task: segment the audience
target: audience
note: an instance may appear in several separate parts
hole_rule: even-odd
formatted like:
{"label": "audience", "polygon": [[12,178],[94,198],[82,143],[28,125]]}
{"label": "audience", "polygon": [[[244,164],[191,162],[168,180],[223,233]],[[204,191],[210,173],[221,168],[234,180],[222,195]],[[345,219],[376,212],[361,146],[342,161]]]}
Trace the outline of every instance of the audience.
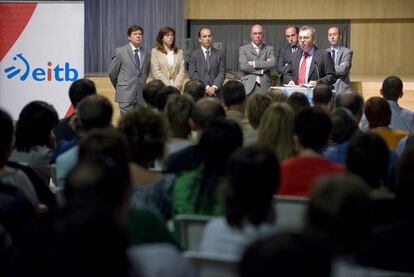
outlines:
{"label": "audience", "polygon": [[184,94],[190,95],[193,98],[194,102],[198,102],[197,101],[205,96],[205,91],[206,91],[204,83],[200,80],[191,80],[187,82],[184,87]]}
{"label": "audience", "polygon": [[288,97],[285,95],[281,89],[275,88],[270,87],[266,92],[265,95],[270,97],[272,100],[272,102],[286,102]]}
{"label": "audience", "polygon": [[248,128],[249,124],[248,120],[245,117],[246,102],[247,100],[246,94],[244,86],[240,81],[234,80],[229,80],[223,85],[222,92],[223,103],[226,108],[226,118],[234,121],[238,123],[244,132]]}
{"label": "audience", "polygon": [[143,98],[148,108],[155,109],[156,109],[157,105],[156,101],[157,95],[161,89],[162,89],[166,86],[165,85],[161,80],[155,79],[156,80],[152,80],[144,86],[143,91]]}
{"label": "audience", "polygon": [[247,103],[247,117],[250,125],[244,133],[244,145],[248,145],[255,144],[257,141],[258,134],[258,130],[262,116],[267,108],[272,102],[271,98],[265,94],[254,94],[251,96],[249,96]]}
{"label": "audience", "polygon": [[324,108],[329,112],[331,112],[333,108],[333,93],[329,85],[323,84],[318,84],[313,90],[312,102],[314,106],[319,106]]}
{"label": "audience", "polygon": [[298,92],[294,92],[288,97],[287,102],[292,108],[295,112],[296,113],[297,113],[303,109],[311,106],[309,100],[305,95],[305,94]]}
{"label": "audience", "polygon": [[363,113],[364,104],[364,100],[363,97],[356,93],[347,91],[336,97],[335,106],[337,108],[345,108],[349,110],[355,118],[356,124],[358,126],[359,126]]}
{"label": "audience", "polygon": [[180,95],[180,90],[173,86],[165,86],[162,88],[156,93],[155,98],[156,108],[159,112],[163,112],[168,99],[171,95]]}

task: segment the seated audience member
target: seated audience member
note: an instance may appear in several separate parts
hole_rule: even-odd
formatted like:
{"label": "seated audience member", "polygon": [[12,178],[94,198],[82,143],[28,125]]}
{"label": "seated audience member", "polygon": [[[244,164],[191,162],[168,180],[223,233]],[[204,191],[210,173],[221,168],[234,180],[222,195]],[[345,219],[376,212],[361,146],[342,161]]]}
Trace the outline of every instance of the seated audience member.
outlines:
{"label": "seated audience member", "polygon": [[338,108],[345,108],[349,110],[353,115],[354,116],[356,121],[356,125],[359,126],[363,113],[364,103],[364,101],[363,97],[356,93],[352,92],[344,92],[336,97],[335,103],[335,107]]}
{"label": "seated audience member", "polygon": [[379,268],[389,270],[414,273],[414,264],[412,261],[412,249],[414,249],[414,240],[411,238],[414,231],[414,218],[413,214],[414,194],[414,148],[411,144],[402,154],[397,165],[397,186],[396,199],[399,205],[399,209],[401,218],[397,223],[388,226],[375,233],[369,241],[366,247],[361,252],[357,259],[359,263],[366,266]]}
{"label": "seated audience member", "polygon": [[172,193],[173,214],[190,214],[219,215],[223,215],[223,205],[221,195],[225,180],[225,167],[227,159],[233,151],[242,145],[242,133],[238,124],[232,121],[223,118],[214,120],[204,129],[198,145],[197,146],[203,158],[199,166],[192,170],[184,172],[178,175],[175,181]]}
{"label": "seated audience member", "polygon": [[265,95],[269,96],[272,100],[272,102],[286,102],[288,97],[284,94],[282,90],[277,88],[272,88],[271,86],[265,93]]}
{"label": "seated audience member", "polygon": [[139,107],[125,114],[121,119],[119,123],[119,129],[127,138],[131,158],[130,165],[132,188],[132,192],[130,204],[132,208],[148,208],[167,219],[171,217],[171,206],[169,192],[174,181],[174,175],[170,174],[163,174],[150,170],[156,160],[162,160],[164,153],[164,147],[167,140],[167,127],[162,115],[144,107]]}
{"label": "seated audience member", "polygon": [[156,101],[157,93],[162,89],[166,86],[165,85],[161,80],[155,79],[146,84],[143,89],[143,98],[148,108],[155,109],[156,109]]}
{"label": "seated audience member", "polygon": [[323,84],[319,84],[314,88],[313,92],[312,101],[314,106],[319,106],[324,108],[329,112],[331,112],[333,108],[333,93],[329,85]]}
{"label": "seated audience member", "polygon": [[324,150],[323,155],[326,159],[339,164],[345,164],[347,150],[349,141],[357,129],[357,127],[355,119],[351,112],[345,108],[336,108],[331,115],[332,125],[332,129],[330,134],[330,138],[328,146],[326,150]]}
{"label": "seated audience member", "polygon": [[34,170],[41,177],[44,184],[49,185],[52,172],[49,162],[52,152],[56,145],[56,142],[52,130],[58,123],[58,115],[55,109],[47,103],[42,101],[33,101],[26,105],[21,112],[18,120],[16,124],[15,137],[16,137],[14,149],[9,159],[11,161],[20,163],[28,166]]}
{"label": "seated audience member", "polygon": [[[409,133],[409,135],[405,137],[402,138],[398,144],[395,150],[395,152],[398,156],[402,156],[401,155],[407,146],[414,143],[414,133]],[[414,119],[412,123],[413,125],[413,131],[414,129]]]}
{"label": "seated audience member", "polygon": [[[82,138],[89,131],[96,128],[106,128],[111,126],[113,111],[112,106],[108,99],[100,95],[91,95],[84,98],[78,105],[76,113],[76,117],[74,120],[75,127],[79,137]],[[56,165],[56,175],[58,186],[64,186],[66,178],[70,170],[74,167],[78,160],[79,144],[79,140],[78,143],[62,154],[57,158]]]}
{"label": "seated audience member", "polygon": [[193,98],[194,102],[198,102],[197,101],[205,96],[205,87],[204,83],[200,80],[191,80],[187,82],[184,87],[184,94],[188,94],[189,95]]}
{"label": "seated audience member", "polygon": [[305,234],[293,233],[284,233],[276,234],[259,240],[248,247],[239,266],[240,277],[270,276],[308,277],[327,277],[331,276],[331,256],[330,252],[325,245]]}
{"label": "seated audience member", "polygon": [[[240,259],[244,250],[252,241],[275,232],[276,228],[273,224],[273,207],[272,203],[273,193],[278,187],[279,173],[279,165],[276,156],[269,150],[265,148],[257,146],[249,146],[240,149],[234,152],[229,159],[227,167],[227,174],[228,182],[225,188],[225,217],[218,218],[211,221],[206,226],[201,243],[200,251],[204,253],[233,258]],[[254,188],[254,197],[252,197],[252,184],[256,183],[261,185]]]}
{"label": "seated audience member", "polygon": [[16,247],[15,247],[12,239],[8,233],[0,223],[0,275],[3,276],[11,276],[12,267],[14,263],[14,261],[18,253]]}
{"label": "seated audience member", "polygon": [[244,145],[249,145],[257,143],[258,131],[261,119],[264,113],[268,106],[272,103],[272,99],[268,95],[264,94],[253,94],[248,98],[247,103],[247,110],[246,108],[247,115],[250,125],[244,133]]}
{"label": "seated audience member", "polygon": [[164,109],[168,99],[171,95],[180,95],[180,91],[176,87],[170,86],[166,86],[157,92],[157,93],[155,97],[156,108],[159,112],[163,112]]}
{"label": "seated audience member", "polygon": [[370,227],[370,223],[369,194],[367,185],[360,177],[350,174],[345,173],[336,175],[326,176],[318,180],[313,187],[310,194],[310,200],[305,221],[305,231],[313,237],[324,241],[331,249],[333,254],[339,258],[347,259],[353,257],[356,252],[367,240],[371,234]]}
{"label": "seated audience member", "polygon": [[[380,91],[382,98],[386,100],[390,106],[391,112],[391,117],[389,125],[390,128],[400,130],[411,133],[414,133],[414,113],[411,111],[406,109],[399,106],[398,101],[403,95],[403,83],[399,77],[395,76],[388,76],[383,82],[382,87]],[[361,129],[365,131],[369,129],[369,123],[365,117],[361,122]]]}
{"label": "seated audience member", "polygon": [[307,108],[311,106],[308,99],[305,94],[298,92],[294,92],[288,97],[287,102],[292,108],[295,112],[296,113],[305,108]]}
{"label": "seated audience member", "polygon": [[249,122],[245,117],[245,113],[246,105],[247,98],[244,86],[240,81],[234,80],[229,80],[223,85],[222,92],[223,103],[226,108],[226,118],[234,121],[238,123],[244,132],[248,128]]}
{"label": "seated audience member", "polygon": [[14,187],[18,189],[28,200],[33,205],[37,205],[39,201],[35,190],[31,182],[24,172],[19,169],[12,168],[7,165],[7,162],[13,147],[14,131],[13,123],[12,119],[9,114],[4,111],[0,109],[0,128],[1,132],[0,137],[0,180],[2,184]]}
{"label": "seated audience member", "polygon": [[[73,108],[76,110],[77,106],[82,99],[86,96],[96,94],[96,88],[94,82],[90,80],[86,79],[78,79],[72,83],[69,89],[69,97]],[[67,141],[71,141],[77,137],[76,133],[73,127],[70,122],[73,118],[74,114],[72,114],[68,117],[60,120],[58,125],[53,129],[56,138],[57,146],[62,140]]]}
{"label": "seated audience member", "polygon": [[337,164],[323,158],[322,152],[327,144],[332,125],[330,117],[326,111],[318,107],[304,108],[296,115],[294,125],[294,137],[299,155],[281,162],[281,183],[277,194],[286,195],[308,196],[311,188],[315,180],[320,176],[331,173],[337,173],[343,171],[343,166]]}
{"label": "seated audience member", "polygon": [[260,123],[258,138],[257,144],[267,147],[275,153],[279,161],[285,160],[296,155],[296,151],[293,138],[294,118],[295,114],[292,108],[287,103],[272,103],[266,110]]}
{"label": "seated audience member", "polygon": [[396,129],[390,128],[391,114],[392,112],[389,103],[384,99],[380,97],[370,97],[365,104],[364,113],[366,117],[369,124],[369,130],[372,132],[377,134],[382,137],[387,144],[390,149],[395,150],[400,140],[404,137],[408,135],[408,132]]}
{"label": "seated audience member", "polygon": [[[197,138],[201,137],[202,132],[209,124],[209,123],[215,119],[225,117],[225,111],[221,104],[216,100],[212,98],[203,98],[196,102],[192,110],[190,121],[193,130],[197,133]],[[203,155],[198,146],[196,145],[192,145],[177,152],[170,155],[165,162],[165,172],[177,174],[183,171],[192,170],[198,167],[203,160]]]}
{"label": "seated audience member", "polygon": [[357,175],[363,178],[370,188],[370,196],[372,200],[372,222],[375,226],[393,223],[397,219],[396,204],[394,200],[394,196],[390,191],[390,187],[388,182],[389,178],[389,150],[386,144],[378,135],[370,133],[357,134],[350,140],[347,152],[346,165],[348,171]]}

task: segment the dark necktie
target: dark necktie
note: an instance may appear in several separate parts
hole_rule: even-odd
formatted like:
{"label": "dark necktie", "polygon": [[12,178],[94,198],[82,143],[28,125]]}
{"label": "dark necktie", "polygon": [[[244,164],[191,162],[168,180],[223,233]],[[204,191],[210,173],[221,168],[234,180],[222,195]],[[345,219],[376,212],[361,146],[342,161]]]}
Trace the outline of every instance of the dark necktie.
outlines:
{"label": "dark necktie", "polygon": [[210,51],[208,48],[205,52],[206,53],[206,57],[207,67],[209,71],[210,69]]}
{"label": "dark necktie", "polygon": [[136,54],[134,54],[136,66],[137,70],[140,70],[140,59],[138,53],[139,49],[135,49],[134,52]]}
{"label": "dark necktie", "polygon": [[296,51],[298,48],[298,46],[296,45],[291,47],[291,51],[292,53],[296,52]]}
{"label": "dark necktie", "polygon": [[335,49],[332,49],[331,53],[331,57],[334,65],[335,65],[336,55]]}

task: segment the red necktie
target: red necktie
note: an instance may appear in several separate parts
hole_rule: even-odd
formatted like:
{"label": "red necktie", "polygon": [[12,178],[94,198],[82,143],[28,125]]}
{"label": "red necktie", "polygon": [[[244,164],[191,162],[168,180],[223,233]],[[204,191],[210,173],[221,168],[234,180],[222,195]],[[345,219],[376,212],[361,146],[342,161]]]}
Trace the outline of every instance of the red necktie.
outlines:
{"label": "red necktie", "polygon": [[298,79],[298,85],[305,83],[306,69],[307,65],[306,59],[308,55],[308,53],[304,52],[303,58],[300,67]]}

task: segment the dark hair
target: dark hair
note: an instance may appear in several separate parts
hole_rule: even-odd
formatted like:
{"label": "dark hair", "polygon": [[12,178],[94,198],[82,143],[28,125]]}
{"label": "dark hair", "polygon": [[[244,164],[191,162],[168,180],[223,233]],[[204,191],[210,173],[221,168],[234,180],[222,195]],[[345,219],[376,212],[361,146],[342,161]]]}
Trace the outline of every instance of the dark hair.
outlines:
{"label": "dark hair", "polygon": [[205,27],[201,27],[198,31],[198,38],[202,37],[201,36],[201,31],[205,29],[211,30],[210,31],[212,34],[212,29],[209,27],[203,26]]}
{"label": "dark hair", "polygon": [[409,144],[405,149],[397,163],[396,178],[396,197],[398,201],[402,207],[401,211],[408,214],[410,216],[412,216],[412,209],[414,205],[414,170],[414,144]]}
{"label": "dark hair", "polygon": [[92,81],[88,79],[78,79],[72,83],[69,89],[69,97],[72,104],[74,108],[76,108],[79,102],[85,97],[89,95],[97,94],[96,89],[95,83]]}
{"label": "dark hair", "polygon": [[307,97],[302,93],[298,92],[294,92],[288,97],[287,102],[292,108],[296,113],[303,109],[311,106]]}
{"label": "dark hair", "polygon": [[296,32],[297,35],[299,32],[299,27],[295,25],[288,25],[284,27],[284,32],[285,34],[286,30],[292,27],[295,28]]}
{"label": "dark hair", "polygon": [[191,116],[197,129],[203,129],[213,120],[221,117],[225,118],[225,113],[224,109],[221,104],[217,100],[210,98],[203,98],[196,102],[192,110],[192,114]]}
{"label": "dark hair", "polygon": [[249,122],[251,125],[253,129],[258,129],[260,124],[261,118],[262,118],[265,111],[272,103],[272,99],[266,94],[262,94],[259,93],[255,94],[251,95],[253,96],[249,96],[247,103],[247,115]]}
{"label": "dark hair", "polygon": [[0,137],[0,168],[4,167],[7,162],[8,159],[11,151],[12,143],[14,132],[14,128],[12,119],[9,114],[5,111],[1,109],[0,110],[0,128],[1,132]]}
{"label": "dark hair", "polygon": [[388,169],[389,151],[387,145],[381,137],[373,133],[362,133],[356,135],[350,140],[347,151],[346,164],[347,170],[360,176],[373,188],[377,188],[386,182],[388,174]]}
{"label": "dark hair", "polygon": [[215,197],[219,183],[219,177],[223,177],[225,174],[225,166],[229,156],[236,149],[242,145],[243,137],[241,129],[237,123],[225,118],[219,118],[210,122],[210,123],[203,131],[198,145],[197,146],[199,150],[205,158],[202,178],[201,180],[196,203],[196,211],[203,207],[211,207]]}
{"label": "dark hair", "polygon": [[390,100],[396,101],[402,96],[403,90],[403,83],[401,79],[397,76],[389,76],[383,81],[382,86],[382,94],[385,99]]}
{"label": "dark hair", "polygon": [[316,105],[327,105],[331,102],[333,98],[333,94],[331,89],[328,85],[324,84],[319,84],[314,88],[313,92],[313,96],[312,100],[315,106]]}
{"label": "dark hair", "polygon": [[166,124],[161,115],[150,109],[145,107],[139,107],[126,113],[121,119],[119,123],[119,130],[125,134],[128,141],[129,148],[132,161],[133,161],[147,168],[158,158],[162,157],[164,153],[164,145],[167,139],[167,131]]}
{"label": "dark hair", "polygon": [[332,125],[331,120],[328,113],[321,108],[317,107],[310,107],[302,110],[297,114],[295,118],[294,129],[294,133],[298,138],[300,144],[305,148],[309,148],[317,152],[321,152],[326,145],[329,137]]}
{"label": "dark hair", "polygon": [[187,139],[191,133],[191,127],[189,123],[189,120],[191,116],[192,110],[194,104],[192,98],[187,95],[174,94],[169,97],[166,105],[164,111],[164,115],[167,121],[169,130],[172,137],[185,138]]}
{"label": "dark hair", "polygon": [[[233,227],[241,228],[246,221],[257,226],[264,222],[268,222],[273,220],[272,215],[273,215],[272,202],[273,196],[278,187],[279,181],[279,163],[274,153],[270,150],[264,147],[258,146],[249,146],[237,150],[230,156],[227,167],[227,182],[225,199],[226,217],[227,222]],[[255,193],[252,198],[252,185],[253,183],[261,184],[255,187]]]}
{"label": "dark hair", "polygon": [[334,28],[336,28],[338,30],[338,34],[341,35],[341,33],[342,33],[340,28],[338,26],[332,25],[334,26],[330,26],[328,29],[329,32],[329,29]]}
{"label": "dark hair", "polygon": [[355,252],[369,237],[370,233],[370,200],[367,186],[363,180],[357,176],[352,174],[337,174],[335,175],[330,175],[320,178],[313,187],[310,196],[310,200],[305,222],[305,230],[313,236],[327,241],[332,247],[335,253],[341,255]]}
{"label": "dark hair", "polygon": [[177,54],[178,49],[175,45],[176,38],[176,34],[174,29],[172,27],[166,26],[162,28],[161,28],[157,35],[156,40],[156,49],[161,52],[167,54],[167,53],[164,47],[163,42],[162,40],[164,36],[171,32],[173,33],[174,39],[172,44],[171,47],[175,54],[176,52]]}
{"label": "dark hair", "polygon": [[223,101],[225,105],[225,106],[229,107],[233,105],[240,104],[244,102],[246,98],[246,92],[244,86],[240,81],[234,80],[229,80],[224,84],[222,89]]}
{"label": "dark hair", "polygon": [[176,87],[172,86],[165,86],[159,91],[158,92],[155,97],[156,97],[155,102],[156,100],[156,107],[158,111],[162,112],[164,109],[168,99],[171,95],[180,95],[180,92]]}
{"label": "dark hair", "polygon": [[158,93],[161,89],[165,87],[165,85],[161,80],[155,79],[146,84],[143,89],[143,97],[146,103],[151,107],[155,108],[156,106],[156,98]]}
{"label": "dark hair", "polygon": [[205,87],[204,83],[200,80],[191,80],[187,82],[184,87],[184,94],[187,94],[193,97],[194,101],[195,102],[196,102],[203,97],[204,97],[205,93]]}
{"label": "dark hair", "polygon": [[331,115],[332,124],[332,128],[330,136],[330,140],[335,143],[339,144],[349,140],[355,132],[357,128],[356,122],[354,117],[348,109],[344,108],[336,108]]}
{"label": "dark hair", "polygon": [[79,104],[76,111],[77,115],[77,128],[83,131],[88,131],[93,128],[102,128],[106,127],[110,125],[112,119],[113,111],[112,105],[106,97],[99,95],[91,95],[84,98]]}
{"label": "dark hair", "polygon": [[389,103],[384,98],[380,97],[370,97],[365,104],[364,113],[366,117],[369,124],[369,128],[373,128],[385,126],[389,125],[391,121],[392,112]]}
{"label": "dark hair", "polygon": [[337,96],[336,99],[335,106],[338,108],[342,107],[348,109],[354,116],[358,123],[360,119],[361,119],[364,105],[364,101],[363,97],[356,93],[352,92],[346,92]]}
{"label": "dark hair", "polygon": [[142,34],[144,34],[144,31],[142,27],[137,25],[133,25],[129,27],[127,31],[127,35],[130,36],[132,32],[139,31],[141,31]]}
{"label": "dark hair", "polygon": [[240,277],[272,276],[297,277],[311,276],[326,277],[331,276],[331,261],[332,259],[330,250],[321,242],[313,238],[306,234],[296,233],[292,233],[282,232],[284,233],[275,234],[259,240],[248,246],[239,265]]}
{"label": "dark hair", "polygon": [[57,125],[59,121],[57,113],[53,106],[43,101],[33,101],[26,105],[22,110],[16,125],[15,136],[16,134],[15,148],[19,151],[23,151],[28,152],[33,147],[38,145],[43,146],[49,145],[51,132],[53,128]]}

